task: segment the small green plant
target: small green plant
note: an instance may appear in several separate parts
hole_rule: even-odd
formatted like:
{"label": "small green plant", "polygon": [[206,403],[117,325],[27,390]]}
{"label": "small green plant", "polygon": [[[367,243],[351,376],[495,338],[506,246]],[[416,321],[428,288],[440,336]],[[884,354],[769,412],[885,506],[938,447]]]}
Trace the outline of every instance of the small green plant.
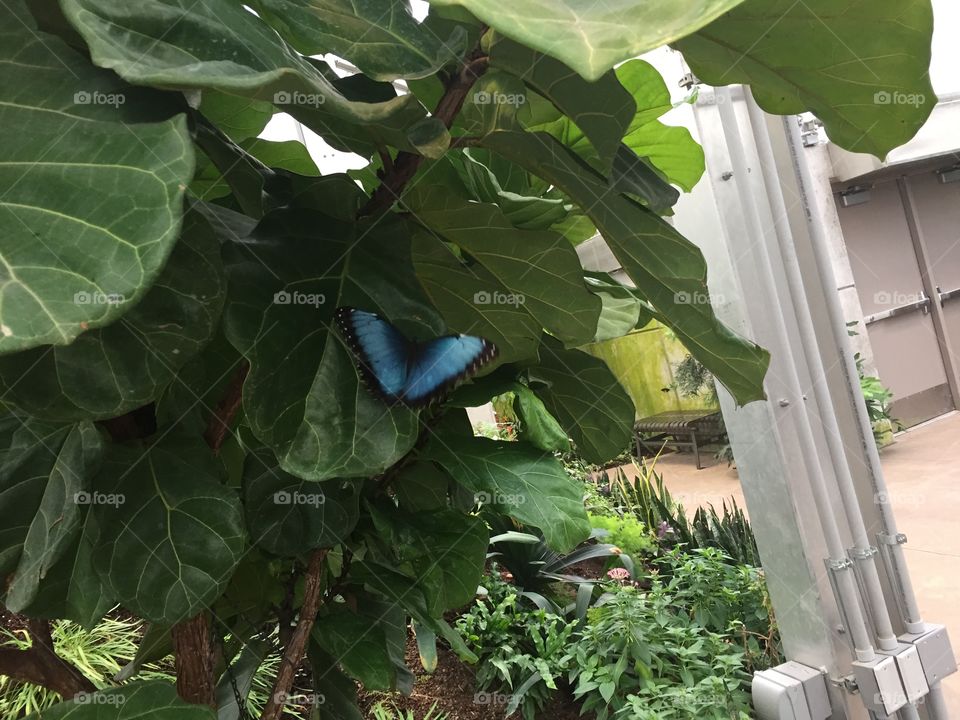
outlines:
{"label": "small green plant", "polygon": [[588,579],[571,573],[570,568],[578,564],[599,558],[612,558],[632,572],[633,564],[631,557],[615,544],[595,541],[594,535],[571,552],[562,554],[550,549],[543,538],[542,533],[522,528],[523,532],[517,532],[515,524],[499,516],[491,515],[487,519],[493,533],[487,558],[495,558],[498,563],[511,573],[514,582],[521,592],[546,610],[559,611],[543,594],[549,594],[552,586],[557,583],[585,583]]}
{"label": "small green plant", "polygon": [[729,507],[725,500],[722,505],[722,513],[718,513],[713,505],[699,508],[694,516],[691,529],[697,546],[703,548],[713,547],[722,550],[725,555],[737,563],[757,567],[761,565],[758,547],[750,524],[744,512],[737,504],[735,499],[731,498]]}
{"label": "small green plant", "polygon": [[742,509],[731,498],[730,505],[724,502],[720,513],[712,506],[697,509],[692,521],[688,518],[683,505],[674,499],[665,485],[662,475],[656,472],[652,465],[636,464],[636,478],[630,478],[621,469],[611,485],[612,503],[623,512],[632,514],[653,531],[664,546],[682,545],[689,549],[712,547],[721,549],[735,564],[760,565],[759,553],[750,523]]}
{"label": "small green plant", "polygon": [[592,526],[607,533],[604,540],[618,547],[635,561],[642,557],[655,554],[657,547],[657,542],[652,532],[646,525],[633,515],[597,515],[590,513],[589,518]]}
{"label": "small green plant", "polygon": [[541,609],[522,608],[517,590],[495,576],[486,578],[487,597],[481,599],[457,621],[457,628],[479,658],[476,679],[479,690],[503,701],[494,704],[505,705],[505,714],[509,715],[519,709],[524,720],[533,720],[536,713],[544,707],[557,687],[557,681],[567,673],[570,659],[566,651],[573,641],[577,624]]}
{"label": "small green plant", "polygon": [[875,440],[879,446],[885,443],[886,437],[891,431],[895,432],[903,429],[902,422],[892,417],[890,403],[894,394],[882,383],[878,377],[865,374],[863,358],[858,353],[855,357],[861,388],[865,401]]}
{"label": "small green plant", "polygon": [[673,369],[674,379],[674,387],[681,396],[688,397],[701,397],[715,405],[718,401],[714,377],[706,367],[691,354],[687,354],[684,359],[674,365]]}

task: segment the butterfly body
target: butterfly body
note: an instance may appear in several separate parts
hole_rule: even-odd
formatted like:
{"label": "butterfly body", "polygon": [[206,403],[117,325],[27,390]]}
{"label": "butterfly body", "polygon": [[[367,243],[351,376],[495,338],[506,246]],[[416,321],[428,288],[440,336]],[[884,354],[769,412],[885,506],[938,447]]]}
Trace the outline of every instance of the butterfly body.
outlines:
{"label": "butterfly body", "polygon": [[497,355],[497,346],[483,338],[466,335],[450,335],[423,342],[410,341],[393,325],[376,314],[348,307],[341,307],[336,310],[336,319],[342,334],[359,360],[358,366],[367,384],[386,401],[392,404],[400,403],[413,407],[423,407],[444,395],[462,380],[473,374]]}

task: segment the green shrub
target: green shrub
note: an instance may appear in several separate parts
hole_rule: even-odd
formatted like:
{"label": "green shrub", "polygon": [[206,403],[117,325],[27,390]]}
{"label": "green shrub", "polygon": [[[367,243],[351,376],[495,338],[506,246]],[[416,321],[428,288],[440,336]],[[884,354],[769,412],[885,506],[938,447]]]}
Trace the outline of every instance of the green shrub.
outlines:
{"label": "green shrub", "polygon": [[717,549],[705,548],[687,552],[673,551],[657,561],[658,566],[669,570],[669,578],[662,590],[670,596],[672,605],[676,611],[685,613],[694,622],[712,632],[725,634],[742,647],[744,666],[750,672],[777,664],[781,661],[779,637],[762,571],[754,567],[731,564],[730,559]]}
{"label": "green shrub", "polygon": [[657,547],[657,543],[650,529],[634,516],[630,515],[621,516],[596,514],[590,513],[589,518],[593,528],[604,530],[608,533],[604,540],[618,547],[636,561],[648,555],[655,554]]}
{"label": "green shrub", "polygon": [[595,712],[598,720],[613,718],[725,718],[747,719],[750,706],[746,684],[748,676],[743,667],[744,652],[724,634],[712,632],[674,605],[674,597],[659,584],[650,592],[642,593],[629,586],[618,589],[605,602],[591,609],[580,639],[572,648],[569,658],[575,698],[583,700],[583,712]]}
{"label": "green shrub", "polygon": [[576,624],[540,609],[527,609],[518,605],[519,596],[515,588],[497,578],[490,577],[484,582],[489,594],[457,620],[456,626],[478,658],[476,680],[478,688],[485,692],[504,693],[505,715],[519,709],[524,720],[533,720],[536,713],[546,705],[553,691],[557,689],[556,680],[567,674],[569,659],[567,652],[573,640]]}
{"label": "green shrub", "polygon": [[662,475],[656,472],[655,464],[636,465],[637,476],[631,479],[620,469],[611,485],[612,505],[615,511],[631,514],[656,533],[658,538],[667,546],[682,545],[688,549],[711,547],[721,549],[733,564],[760,565],[759,553],[753,531],[745,514],[732,498],[729,506],[725,501],[719,514],[712,505],[705,508],[698,508],[692,521],[688,519],[683,505],[675,500],[665,485]]}

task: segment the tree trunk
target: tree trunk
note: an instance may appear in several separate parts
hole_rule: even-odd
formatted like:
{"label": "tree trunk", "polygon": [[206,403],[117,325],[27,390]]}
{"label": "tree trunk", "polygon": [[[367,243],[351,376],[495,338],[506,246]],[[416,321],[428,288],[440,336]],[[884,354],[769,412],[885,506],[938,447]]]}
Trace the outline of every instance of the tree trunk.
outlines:
{"label": "tree trunk", "polygon": [[188,702],[216,707],[215,688],[213,673],[213,654],[209,618],[204,611],[196,616],[177,624],[171,629],[175,655],[176,685],[179,696]]}

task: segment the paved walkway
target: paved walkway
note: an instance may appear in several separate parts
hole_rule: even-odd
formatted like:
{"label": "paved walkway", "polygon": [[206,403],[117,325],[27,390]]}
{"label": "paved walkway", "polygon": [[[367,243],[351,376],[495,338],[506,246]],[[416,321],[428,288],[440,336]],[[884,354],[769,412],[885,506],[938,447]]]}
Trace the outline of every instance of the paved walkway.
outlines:
{"label": "paved walkway", "polygon": [[[909,540],[905,548],[909,568],[924,618],[948,626],[955,652],[960,652],[960,501],[960,412],[920,426],[897,436],[897,441],[882,451],[881,458],[899,530],[907,534]],[[690,454],[673,454],[660,457],[656,468],[663,476],[668,489],[689,511],[709,502],[719,507],[723,500],[732,496],[744,507],[743,498],[736,472],[721,464],[697,470]],[[960,673],[955,673],[943,684],[953,717],[960,719]]]}

